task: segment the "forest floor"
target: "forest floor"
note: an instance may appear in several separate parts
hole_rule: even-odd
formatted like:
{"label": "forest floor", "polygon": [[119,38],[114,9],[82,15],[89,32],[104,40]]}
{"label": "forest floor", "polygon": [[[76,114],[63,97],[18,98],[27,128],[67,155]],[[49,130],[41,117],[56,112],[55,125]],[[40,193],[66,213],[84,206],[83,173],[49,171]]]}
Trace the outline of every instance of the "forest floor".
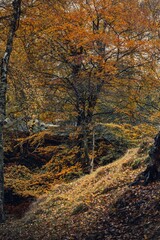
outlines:
{"label": "forest floor", "polygon": [[0,227],[0,239],[5,240],[18,240],[22,239],[27,240],[96,240],[140,240],[145,239],[152,240],[156,240],[160,239],[160,182],[155,182],[147,185],[129,186],[130,183],[134,181],[135,177],[145,168],[144,164],[138,164],[147,157],[139,148],[129,149],[123,157],[112,163],[106,166],[98,168],[97,170],[90,174],[82,177],[69,183],[63,183],[53,186],[48,193],[43,195],[30,205],[29,209],[21,218],[9,217]]}

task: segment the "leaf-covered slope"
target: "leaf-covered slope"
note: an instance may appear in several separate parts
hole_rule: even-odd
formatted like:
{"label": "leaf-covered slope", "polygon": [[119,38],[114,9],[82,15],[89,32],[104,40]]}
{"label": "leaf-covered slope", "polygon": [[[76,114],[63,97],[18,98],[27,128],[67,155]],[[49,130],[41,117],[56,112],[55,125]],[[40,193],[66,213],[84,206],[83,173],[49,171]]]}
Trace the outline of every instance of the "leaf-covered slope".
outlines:
{"label": "leaf-covered slope", "polygon": [[[24,138],[16,139],[12,142],[11,146],[7,145],[5,153],[5,187],[13,190],[17,194],[24,196],[31,196],[38,197],[42,194],[46,193],[52,186],[58,183],[70,181],[78,177],[83,175],[83,167],[82,169],[83,157],[80,157],[78,143],[76,137],[71,137],[65,132],[62,134],[49,131],[44,131]],[[122,136],[121,138],[115,133],[109,134],[104,127],[96,136],[95,146],[94,163],[95,168],[113,161],[124,154],[127,148],[127,140],[122,142]],[[90,154],[92,151],[92,146],[90,146]]]}
{"label": "leaf-covered slope", "polygon": [[83,177],[68,184],[62,184],[54,186],[48,194],[44,195],[36,202],[32,206],[30,210],[22,219],[13,221],[8,220],[5,224],[1,226],[1,236],[6,240],[13,239],[43,239],[47,240],[60,239],[70,240],[75,239],[117,239],[125,240],[128,239],[159,239],[159,227],[160,223],[159,219],[160,215],[159,213],[160,209],[159,204],[160,182],[154,183],[147,186],[128,187],[128,185],[143,168],[143,165],[135,169],[134,162],[141,156],[143,162],[144,156],[138,154],[138,148],[129,150],[124,157],[104,167],[99,168],[92,174]]}

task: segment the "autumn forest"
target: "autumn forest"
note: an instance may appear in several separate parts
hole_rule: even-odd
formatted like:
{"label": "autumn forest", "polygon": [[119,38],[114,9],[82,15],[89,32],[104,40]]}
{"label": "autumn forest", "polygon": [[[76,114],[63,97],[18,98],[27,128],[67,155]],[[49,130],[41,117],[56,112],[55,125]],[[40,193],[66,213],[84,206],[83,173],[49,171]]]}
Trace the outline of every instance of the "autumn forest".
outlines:
{"label": "autumn forest", "polygon": [[160,0],[23,0],[0,0],[0,132],[0,239],[5,240],[108,240],[156,240],[160,239],[160,117]]}

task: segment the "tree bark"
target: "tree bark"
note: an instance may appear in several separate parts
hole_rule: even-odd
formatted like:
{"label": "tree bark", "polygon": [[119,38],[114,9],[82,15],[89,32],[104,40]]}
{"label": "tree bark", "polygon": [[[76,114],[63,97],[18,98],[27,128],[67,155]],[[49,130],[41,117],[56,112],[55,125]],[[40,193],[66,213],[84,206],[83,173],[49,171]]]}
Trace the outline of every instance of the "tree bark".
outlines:
{"label": "tree bark", "polygon": [[92,173],[94,169],[94,165],[95,151],[95,130],[93,129],[92,143],[92,152],[91,165],[91,173]]}
{"label": "tree bark", "polygon": [[4,158],[3,137],[3,128],[4,122],[6,115],[6,101],[7,81],[7,77],[9,62],[10,57],[12,50],[13,45],[13,41],[15,34],[16,30],[18,29],[19,23],[21,4],[21,0],[13,0],[12,5],[13,9],[13,13],[10,24],[10,27],[7,39],[6,47],[3,58],[2,57],[1,64],[0,83],[0,222],[3,222],[5,217],[4,216],[4,176],[3,172]]}
{"label": "tree bark", "polygon": [[160,179],[160,132],[158,132],[154,139],[154,143],[149,152],[149,156],[151,160],[150,161],[149,165],[147,167],[144,172],[140,173],[136,179],[131,185],[136,185],[140,183],[144,183],[142,184],[147,185],[149,183]]}

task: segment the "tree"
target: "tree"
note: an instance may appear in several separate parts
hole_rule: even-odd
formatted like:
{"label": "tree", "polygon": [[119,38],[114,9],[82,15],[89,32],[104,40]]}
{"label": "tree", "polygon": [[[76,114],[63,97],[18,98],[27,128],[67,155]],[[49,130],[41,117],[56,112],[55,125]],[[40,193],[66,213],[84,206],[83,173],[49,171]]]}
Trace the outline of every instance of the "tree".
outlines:
{"label": "tree", "polygon": [[[159,101],[160,97],[159,96],[159,78],[160,74],[159,70],[159,66],[160,40],[159,42],[160,34],[159,21],[160,5],[160,1],[156,0],[143,0],[145,1],[141,1],[142,8],[143,8],[145,12],[147,12],[150,23],[150,30],[148,33],[148,37],[153,40],[152,41],[152,46],[150,49],[151,52],[150,57],[152,62],[150,70],[146,72],[151,80],[152,76],[149,72],[154,70],[155,80],[150,82],[152,86],[152,93],[148,96],[147,97],[147,110],[151,110],[149,109],[151,108],[157,111],[152,112],[152,116],[151,117],[153,120],[158,119],[154,122],[158,125],[159,128],[159,115],[160,110]],[[160,179],[160,132],[158,132],[154,139],[154,142],[149,152],[149,155],[150,161],[145,171],[139,174],[136,179],[131,185],[134,185],[142,181],[145,185],[149,183],[150,182],[155,181]]]}
{"label": "tree", "polygon": [[24,45],[33,70],[41,75],[40,81],[45,82],[44,87],[45,90],[45,84],[59,90],[57,90],[58,95],[62,96],[66,99],[66,103],[71,106],[72,112],[79,128],[81,128],[81,134],[85,151],[85,156],[88,165],[89,160],[88,153],[88,136],[90,131],[89,127],[97,110],[96,105],[101,98],[102,91],[105,99],[112,98],[117,95],[117,99],[122,99],[120,107],[116,106],[110,110],[110,108],[106,110],[106,113],[117,112],[122,112],[131,120],[133,116],[133,112],[137,111],[137,100],[139,97],[139,90],[143,85],[144,81],[148,82],[149,69],[154,67],[153,62],[154,43],[152,39],[155,34],[155,26],[152,18],[149,17],[150,13],[144,5],[138,1],[115,1],[105,0],[89,1],[72,0],[65,2],[47,1],[49,2],[40,1],[36,8],[28,10],[30,14],[23,20],[22,32],[27,33],[23,37]]}
{"label": "tree", "polygon": [[7,78],[9,63],[10,58],[12,50],[14,37],[15,37],[16,30],[18,29],[20,16],[21,10],[21,0],[13,0],[12,4],[13,12],[10,23],[6,45],[6,48],[3,57],[1,61],[0,83],[0,222],[4,221],[4,211],[3,207],[4,203],[4,179],[3,172],[4,158],[3,139],[3,130],[4,122],[6,114],[6,100],[7,82]]}
{"label": "tree", "polygon": [[[78,130],[80,130],[81,148],[85,149],[85,158],[89,164],[88,139],[91,129],[93,118],[100,113],[99,109],[102,102],[106,102],[104,114],[108,116],[114,113],[115,118],[120,116],[123,122],[130,122],[136,124],[144,106],[149,98],[147,91],[152,87],[155,79],[154,72],[156,65],[156,60],[152,61],[156,55],[154,37],[156,33],[156,24],[153,17],[152,18],[150,8],[155,15],[155,11],[147,5],[144,5],[155,1],[126,1],[94,0],[84,1],[77,0],[61,1],[47,1],[37,0],[32,2],[31,6],[25,10],[25,18],[22,19],[17,42],[18,50],[21,54],[21,65],[23,65],[23,71],[17,73],[15,81],[15,88],[20,93],[26,97],[24,106],[25,110],[30,103],[29,110],[33,112],[38,116],[44,116],[47,112],[51,115],[59,116],[61,110],[69,113],[76,123]],[[24,78],[22,86],[17,85],[18,79]],[[144,100],[140,103],[142,94],[144,94]],[[17,59],[17,53],[15,53],[13,58]],[[34,94],[31,88],[36,90]],[[63,114],[67,119],[67,114]],[[158,42],[156,44],[158,50]],[[16,93],[16,97],[20,95]]]}

